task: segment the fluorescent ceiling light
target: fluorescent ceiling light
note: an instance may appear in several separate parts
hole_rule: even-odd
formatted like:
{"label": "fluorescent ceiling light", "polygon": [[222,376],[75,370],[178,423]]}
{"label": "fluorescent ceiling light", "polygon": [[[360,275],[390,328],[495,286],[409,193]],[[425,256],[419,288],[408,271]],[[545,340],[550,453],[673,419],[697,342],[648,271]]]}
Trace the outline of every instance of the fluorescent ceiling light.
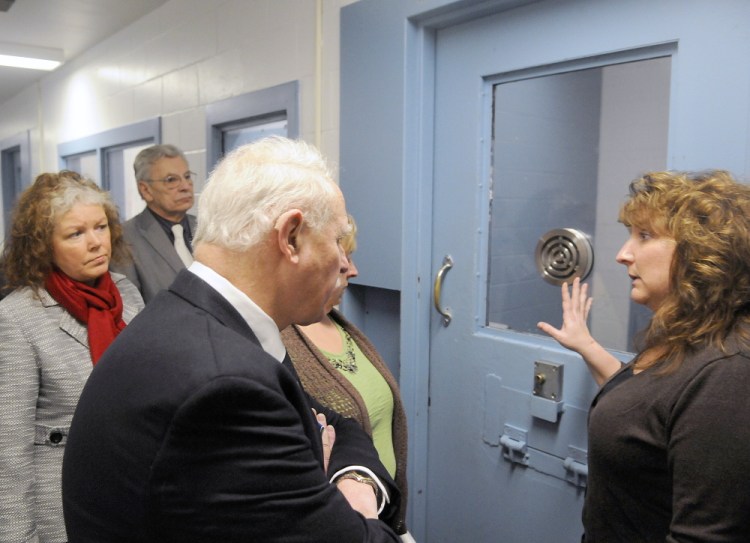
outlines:
{"label": "fluorescent ceiling light", "polygon": [[42,70],[52,70],[59,66],[62,62],[49,60],[26,57],[4,55],[0,54],[0,66]]}
{"label": "fluorescent ceiling light", "polygon": [[4,66],[40,70],[53,70],[61,64],[64,58],[62,50],[49,48],[22,45],[5,43],[0,43],[0,66]]}

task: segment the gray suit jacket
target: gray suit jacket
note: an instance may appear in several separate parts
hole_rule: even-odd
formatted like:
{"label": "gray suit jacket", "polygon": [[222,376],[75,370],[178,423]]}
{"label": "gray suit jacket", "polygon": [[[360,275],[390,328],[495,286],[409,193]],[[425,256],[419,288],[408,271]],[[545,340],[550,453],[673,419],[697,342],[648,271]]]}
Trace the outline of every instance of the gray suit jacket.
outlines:
{"label": "gray suit jacket", "polygon": [[[67,540],[62,511],[61,488],[61,465],[69,426],[82,389],[93,367],[89,351],[87,328],[68,313],[44,289],[40,290],[40,299],[36,298],[29,287],[12,292],[0,302],[0,542],[58,542]],[[123,298],[123,319],[128,322],[145,306],[138,291],[123,275],[111,274]]]}
{"label": "gray suit jacket", "polygon": [[[143,211],[123,224],[124,236],[130,247],[133,257],[133,262],[127,265],[111,265],[112,270],[125,275],[140,291],[146,304],[159,292],[169,287],[179,271],[185,267],[163,229],[147,208]],[[187,215],[191,230],[195,232],[197,221],[193,215]]]}

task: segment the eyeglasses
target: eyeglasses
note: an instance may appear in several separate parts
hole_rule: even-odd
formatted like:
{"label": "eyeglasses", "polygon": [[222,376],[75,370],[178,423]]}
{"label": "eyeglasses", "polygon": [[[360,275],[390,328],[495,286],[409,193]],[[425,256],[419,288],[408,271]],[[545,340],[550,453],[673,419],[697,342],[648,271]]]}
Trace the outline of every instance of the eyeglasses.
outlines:
{"label": "eyeglasses", "polygon": [[171,190],[176,188],[180,183],[180,181],[184,179],[186,182],[192,185],[197,176],[195,172],[188,171],[182,176],[174,174],[171,174],[161,179],[154,180],[150,180],[151,182],[158,181],[163,183],[166,189]]}

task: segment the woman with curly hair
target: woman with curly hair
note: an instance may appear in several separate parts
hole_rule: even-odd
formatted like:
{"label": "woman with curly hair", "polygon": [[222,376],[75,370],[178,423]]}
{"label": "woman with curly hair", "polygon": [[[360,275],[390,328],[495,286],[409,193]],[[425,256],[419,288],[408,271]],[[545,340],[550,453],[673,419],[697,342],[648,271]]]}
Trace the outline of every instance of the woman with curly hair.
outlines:
{"label": "woman with curly hair", "polygon": [[5,244],[3,258],[6,289],[13,289],[0,303],[0,490],[0,541],[67,542],[62,510],[61,487],[61,465],[69,426],[82,388],[93,366],[110,343],[143,306],[142,298],[135,287],[123,276],[109,273],[110,259],[126,255],[116,207],[106,192],[74,172],[44,173],[21,195],[15,210],[9,238]]}
{"label": "woman with curly hair", "polygon": [[747,389],[750,382],[750,188],[735,181],[727,171],[711,171],[699,173],[652,172],[631,183],[630,196],[620,211],[620,221],[629,229],[629,237],[615,259],[625,266],[632,282],[631,299],[654,310],[642,340],[642,349],[630,363],[623,365],[592,338],[585,323],[592,303],[586,288],[575,279],[571,290],[562,285],[563,325],[559,330],[543,322],[538,326],[564,346],[581,354],[600,387],[589,411],[589,476],[583,516],[585,542],[617,542],[750,541],[750,396]]}

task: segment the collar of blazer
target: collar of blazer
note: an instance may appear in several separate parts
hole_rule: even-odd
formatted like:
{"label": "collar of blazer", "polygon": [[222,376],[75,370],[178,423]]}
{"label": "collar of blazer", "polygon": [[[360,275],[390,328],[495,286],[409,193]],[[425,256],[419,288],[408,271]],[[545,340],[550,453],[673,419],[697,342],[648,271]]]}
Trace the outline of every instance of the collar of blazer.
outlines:
{"label": "collar of blazer", "polygon": [[136,216],[136,226],[141,236],[146,243],[151,246],[154,252],[167,262],[175,272],[179,272],[184,266],[168,236],[157,220],[146,207],[140,214]]}
{"label": "collar of blazer", "polygon": [[41,289],[39,293],[42,305],[46,308],[59,307],[61,311],[60,323],[59,325],[61,329],[77,341],[87,348],[89,347],[88,335],[88,331],[87,327],[76,319],[55,300],[45,289]]}
{"label": "collar of blazer", "polygon": [[221,323],[245,337],[259,346],[260,342],[250,327],[240,314],[226,299],[207,283],[190,271],[183,269],[168,289],[191,304],[208,313]]}

